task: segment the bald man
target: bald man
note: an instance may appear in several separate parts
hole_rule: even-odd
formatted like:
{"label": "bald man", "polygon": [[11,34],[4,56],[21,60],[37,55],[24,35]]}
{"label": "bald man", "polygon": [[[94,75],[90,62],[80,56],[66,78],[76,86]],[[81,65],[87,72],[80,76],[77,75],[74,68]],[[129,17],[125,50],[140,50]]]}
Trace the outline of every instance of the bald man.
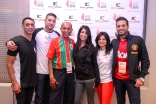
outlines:
{"label": "bald man", "polygon": [[51,88],[50,93],[50,97],[49,104],[61,104],[63,101],[63,104],[73,104],[74,96],[74,78],[73,61],[73,48],[75,43],[73,39],[69,38],[69,37],[71,34],[73,29],[72,28],[72,24],[68,22],[63,22],[61,26],[60,30],[62,34],[63,35],[58,37],[54,39],[53,39],[50,45],[47,55],[48,59],[48,63],[50,79],[50,84]]}

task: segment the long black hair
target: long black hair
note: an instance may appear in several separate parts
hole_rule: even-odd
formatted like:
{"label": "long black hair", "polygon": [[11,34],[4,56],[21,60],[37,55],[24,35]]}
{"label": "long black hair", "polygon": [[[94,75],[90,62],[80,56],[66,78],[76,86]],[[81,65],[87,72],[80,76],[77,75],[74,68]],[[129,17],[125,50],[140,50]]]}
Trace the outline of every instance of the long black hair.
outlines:
{"label": "long black hair", "polygon": [[109,54],[112,48],[112,46],[110,42],[110,38],[107,32],[100,32],[96,37],[95,41],[96,43],[96,54],[100,48],[99,44],[98,43],[99,38],[103,35],[105,38],[107,42],[106,47],[106,55]]}
{"label": "long black hair", "polygon": [[85,42],[87,46],[88,44],[88,55],[91,55],[94,49],[93,47],[94,47],[92,42],[92,38],[90,28],[86,25],[82,25],[79,30],[77,36],[77,41],[74,47],[74,54],[78,54],[77,53],[81,44],[80,34],[83,29],[87,30],[86,31],[87,36],[87,40]]}

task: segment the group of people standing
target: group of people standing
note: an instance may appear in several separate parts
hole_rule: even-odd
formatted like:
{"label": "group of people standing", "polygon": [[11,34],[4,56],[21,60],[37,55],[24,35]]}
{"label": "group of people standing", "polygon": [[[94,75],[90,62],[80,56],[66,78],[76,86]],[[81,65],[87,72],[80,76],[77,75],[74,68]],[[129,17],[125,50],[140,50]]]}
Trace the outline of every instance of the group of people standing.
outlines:
{"label": "group of people standing", "polygon": [[[63,22],[60,29],[61,33],[60,34],[52,29],[55,27],[56,21],[56,15],[52,13],[48,13],[44,21],[46,27],[42,28],[35,29],[35,23],[33,19],[29,17],[24,18],[22,22],[23,34],[15,37],[9,40],[6,44],[8,48],[7,57],[7,66],[9,75],[11,79],[13,92],[16,94],[17,104],[30,104],[35,86],[36,95],[35,96],[35,104],[81,104],[82,94],[86,90],[88,104],[94,104],[94,93],[96,89],[98,95],[100,104],[110,104],[113,91],[115,86],[115,90],[118,104],[125,104],[125,96],[127,91],[128,93],[130,104],[140,104],[140,86],[142,86],[144,82],[144,77],[148,74],[148,70],[150,63],[147,50],[144,41],[141,37],[132,35],[128,31],[129,27],[128,20],[124,17],[120,17],[116,19],[116,29],[118,34],[116,39],[110,40],[108,33],[104,32],[100,32],[96,37],[95,41],[97,46],[93,46],[91,32],[89,27],[85,25],[81,26],[79,30],[77,35],[77,39],[76,43],[69,37],[72,32],[72,24],[68,22]],[[141,63],[141,68],[139,67],[139,63]]]}

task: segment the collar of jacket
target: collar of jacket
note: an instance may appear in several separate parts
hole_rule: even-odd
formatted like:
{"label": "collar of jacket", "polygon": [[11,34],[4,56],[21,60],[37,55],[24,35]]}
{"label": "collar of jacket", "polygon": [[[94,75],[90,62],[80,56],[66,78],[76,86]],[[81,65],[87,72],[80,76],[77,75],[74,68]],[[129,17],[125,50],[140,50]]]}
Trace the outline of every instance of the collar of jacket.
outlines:
{"label": "collar of jacket", "polygon": [[[131,34],[130,34],[128,30],[128,33],[125,38],[127,41],[130,39]],[[118,35],[117,34],[117,39],[120,40],[120,36]]]}

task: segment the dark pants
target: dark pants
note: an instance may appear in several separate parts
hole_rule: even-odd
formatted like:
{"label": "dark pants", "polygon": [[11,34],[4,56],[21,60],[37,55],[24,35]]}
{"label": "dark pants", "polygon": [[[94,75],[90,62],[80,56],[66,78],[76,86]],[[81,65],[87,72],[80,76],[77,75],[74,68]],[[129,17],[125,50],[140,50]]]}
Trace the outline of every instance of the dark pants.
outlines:
{"label": "dark pants", "polygon": [[95,81],[93,80],[88,81],[90,80],[87,81],[80,81],[76,80],[75,85],[75,93],[74,104],[81,104],[82,97],[85,90],[86,89],[87,98],[88,104],[94,104],[94,91],[95,91],[93,87],[95,83]]}
{"label": "dark pants", "polygon": [[21,92],[17,94],[16,95],[17,104],[30,104],[31,103],[34,90],[34,86],[26,88],[21,88]]}
{"label": "dark pants", "polygon": [[116,94],[117,100],[117,104],[125,104],[126,101],[125,100],[126,91],[127,91],[129,99],[130,104],[140,104],[141,103],[140,98],[140,88],[141,87],[137,88],[133,85],[135,85],[135,81],[128,80],[124,80],[114,79],[114,83]]}
{"label": "dark pants", "polygon": [[37,74],[37,86],[35,86],[36,95],[35,96],[35,104],[48,104],[49,103],[50,91],[49,78],[49,74]]}
{"label": "dark pants", "polygon": [[[62,101],[63,103],[64,104],[73,104],[74,100],[74,73],[67,74],[66,71],[66,69],[62,69],[60,70],[54,69],[53,72],[55,78],[58,83],[56,86],[56,89],[52,89],[51,87],[50,93],[50,97],[49,104],[62,104]],[[63,101],[62,100],[63,98]]]}

